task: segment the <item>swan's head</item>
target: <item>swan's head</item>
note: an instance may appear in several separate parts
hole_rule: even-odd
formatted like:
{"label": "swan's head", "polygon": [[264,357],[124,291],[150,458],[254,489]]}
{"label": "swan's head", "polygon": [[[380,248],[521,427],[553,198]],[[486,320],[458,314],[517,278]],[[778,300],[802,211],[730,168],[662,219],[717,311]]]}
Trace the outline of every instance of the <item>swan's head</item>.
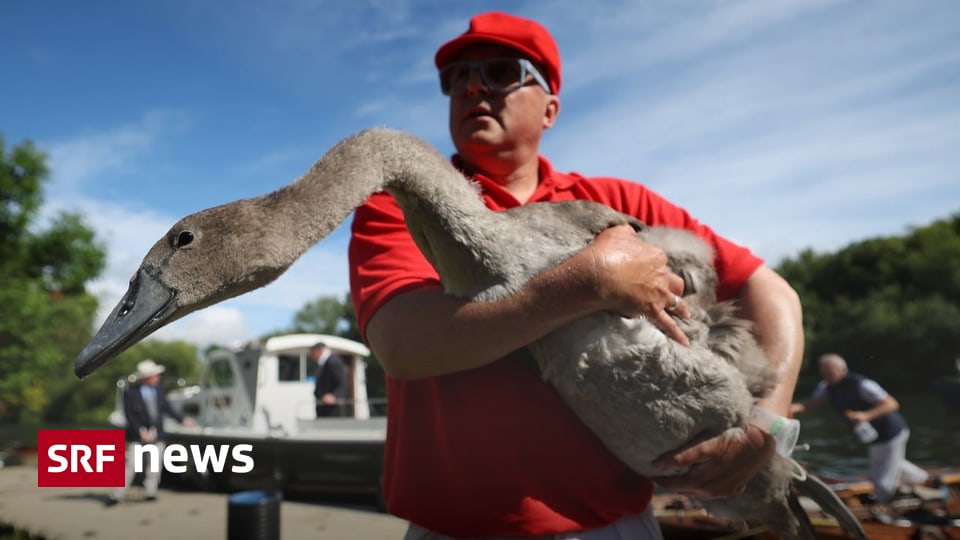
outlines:
{"label": "swan's head", "polygon": [[129,289],[75,361],[75,373],[82,378],[163,326],[190,313],[270,283],[286,270],[299,253],[291,256],[269,231],[277,231],[277,226],[264,227],[263,199],[248,199],[205,210],[180,220],[152,247],[131,279]]}

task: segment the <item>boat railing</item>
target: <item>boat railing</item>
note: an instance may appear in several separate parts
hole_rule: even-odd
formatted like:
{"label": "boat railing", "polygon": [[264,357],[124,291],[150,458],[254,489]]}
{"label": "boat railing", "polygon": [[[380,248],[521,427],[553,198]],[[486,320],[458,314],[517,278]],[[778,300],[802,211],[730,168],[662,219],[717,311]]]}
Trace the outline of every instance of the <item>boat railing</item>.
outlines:
{"label": "boat railing", "polygon": [[[349,399],[338,399],[334,405],[353,408],[348,410],[356,410],[356,405],[365,405],[369,412],[369,417],[379,417],[386,416],[387,410],[387,397],[379,397],[377,398]],[[298,410],[307,410],[307,407],[312,412],[317,405],[323,404],[319,399],[303,400],[298,405]],[[347,415],[348,418],[353,415]]]}
{"label": "boat railing", "polygon": [[[136,382],[135,378],[131,375],[120,377],[116,380],[115,387],[115,401],[113,410],[109,414],[107,420],[109,424],[118,427],[124,427],[126,423],[124,408],[124,393],[130,386]],[[177,385],[176,390],[182,390],[186,385],[184,379],[179,379]],[[175,408],[178,405],[174,404]]]}
{"label": "boat railing", "polygon": [[387,397],[379,397],[377,398],[367,398],[366,401],[370,409],[370,416],[373,417],[387,416]]}
{"label": "boat railing", "polygon": [[218,385],[215,382],[207,386],[207,394],[204,398],[206,403],[201,409],[204,418],[200,421],[204,425],[213,425],[218,421],[223,425],[232,425],[238,418],[230,406],[231,404],[226,392]]}

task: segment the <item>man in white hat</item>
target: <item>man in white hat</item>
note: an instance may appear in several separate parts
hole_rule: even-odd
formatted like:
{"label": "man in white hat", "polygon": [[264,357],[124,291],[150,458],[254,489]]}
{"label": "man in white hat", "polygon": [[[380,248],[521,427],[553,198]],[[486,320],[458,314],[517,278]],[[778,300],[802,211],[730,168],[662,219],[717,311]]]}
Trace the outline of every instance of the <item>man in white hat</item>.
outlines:
{"label": "man in white hat", "polygon": [[[165,446],[165,434],[163,428],[163,414],[168,415],[184,425],[196,425],[192,418],[185,417],[172,408],[159,386],[161,375],[165,370],[165,366],[156,363],[149,358],[138,363],[134,376],[137,382],[127,388],[124,394],[124,411],[126,420],[125,437],[127,446],[126,478],[124,487],[116,488],[106,503],[108,507],[116,504],[124,499],[135,474],[133,456],[135,446],[142,444],[155,444],[158,449],[158,455],[162,456]],[[156,501],[162,467],[157,467],[155,473],[149,465],[144,472],[145,501]]]}

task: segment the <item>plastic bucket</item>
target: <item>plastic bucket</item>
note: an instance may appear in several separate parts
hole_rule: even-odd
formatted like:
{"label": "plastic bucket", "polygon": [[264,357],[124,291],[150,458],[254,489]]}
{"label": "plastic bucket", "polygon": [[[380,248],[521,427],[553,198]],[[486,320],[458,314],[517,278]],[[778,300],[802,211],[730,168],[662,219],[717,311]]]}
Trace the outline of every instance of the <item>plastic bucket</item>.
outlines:
{"label": "plastic bucket", "polygon": [[280,513],[281,493],[270,491],[244,491],[228,496],[227,535],[227,540],[280,540]]}

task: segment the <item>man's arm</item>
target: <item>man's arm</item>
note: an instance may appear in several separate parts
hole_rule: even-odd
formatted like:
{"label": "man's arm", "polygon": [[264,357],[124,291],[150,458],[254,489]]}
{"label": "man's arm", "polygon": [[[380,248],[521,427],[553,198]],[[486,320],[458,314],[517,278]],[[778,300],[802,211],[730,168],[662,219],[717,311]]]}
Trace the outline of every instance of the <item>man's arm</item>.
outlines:
{"label": "man's arm", "polygon": [[[784,416],[788,414],[803,355],[802,311],[798,295],[785,280],[768,267],[762,266],[755,271],[738,295],[742,316],[754,322],[754,335],[778,376],[778,383],[768,397],[762,400],[759,405]],[[681,476],[657,478],[658,483],[669,489],[705,498],[725,497],[741,493],[749,480],[764,467],[774,452],[775,445],[772,437],[753,426],[747,425],[739,437],[717,437],[696,443],[658,458],[657,465],[667,471],[689,468],[689,472]]]}
{"label": "man's arm", "polygon": [[[662,250],[638,240],[631,226],[620,226],[604,231],[586,248],[557,267],[541,273],[512,295],[494,302],[473,302],[448,296],[439,288],[421,289],[396,295],[388,301],[373,315],[366,329],[367,340],[388,374],[394,377],[414,379],[450,373],[483,366],[531,343],[558,328],[590,313],[607,310],[629,316],[643,314],[674,338],[686,342],[686,338],[664,307],[672,305],[674,296],[683,294],[683,280],[667,270],[666,256]],[[682,305],[676,312],[682,316],[689,316],[686,307]]]}
{"label": "man's arm", "polygon": [[804,338],[802,322],[802,309],[799,297],[789,283],[767,266],[761,266],[751,277],[741,291],[738,298],[741,308],[741,315],[754,323],[753,331],[758,343],[771,363],[778,381],[770,395],[760,401],[759,405],[767,409],[785,416],[789,414],[792,399],[802,362],[804,347]]}
{"label": "man's arm", "polygon": [[849,411],[845,414],[851,421],[856,422],[871,421],[890,413],[899,410],[899,402],[888,393],[883,399],[870,409],[863,411]]}
{"label": "man's arm", "polygon": [[157,392],[161,414],[165,413],[176,420],[179,423],[183,424],[185,420],[184,416],[174,409],[167,398],[166,394],[158,389]]}
{"label": "man's arm", "polygon": [[130,430],[134,432],[138,431],[140,427],[144,425],[145,421],[143,407],[141,406],[142,400],[139,393],[139,388],[135,386],[130,386],[125,390],[123,395],[124,415],[128,426],[130,426]]}
{"label": "man's arm", "polygon": [[790,413],[793,415],[803,414],[817,409],[825,403],[826,399],[827,398],[814,396],[800,402],[793,403],[790,408]]}
{"label": "man's arm", "polygon": [[343,398],[349,395],[348,386],[349,383],[346,362],[343,358],[337,355],[332,355],[328,362],[333,359],[332,367],[336,383],[331,392],[339,399]]}

